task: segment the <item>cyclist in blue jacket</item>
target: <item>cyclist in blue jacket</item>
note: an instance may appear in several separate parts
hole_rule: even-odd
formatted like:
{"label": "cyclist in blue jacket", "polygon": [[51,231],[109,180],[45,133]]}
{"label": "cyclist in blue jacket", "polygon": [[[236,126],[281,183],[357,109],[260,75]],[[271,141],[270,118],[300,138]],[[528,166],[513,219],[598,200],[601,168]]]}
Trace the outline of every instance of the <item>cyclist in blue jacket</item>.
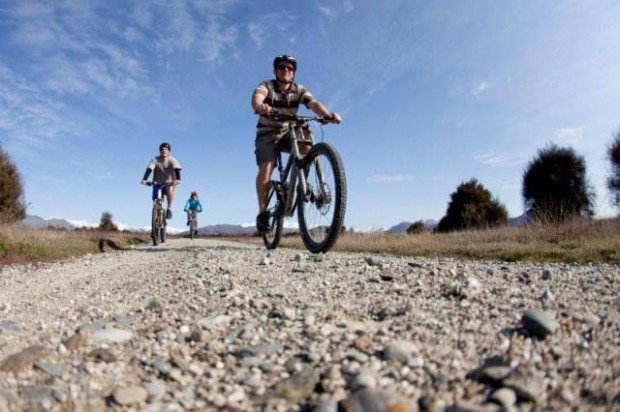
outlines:
{"label": "cyclist in blue jacket", "polygon": [[184,210],[187,214],[188,219],[187,224],[188,226],[190,223],[190,218],[191,212],[200,213],[203,209],[201,204],[198,198],[198,194],[196,190],[191,192],[190,198],[187,201],[184,207]]}

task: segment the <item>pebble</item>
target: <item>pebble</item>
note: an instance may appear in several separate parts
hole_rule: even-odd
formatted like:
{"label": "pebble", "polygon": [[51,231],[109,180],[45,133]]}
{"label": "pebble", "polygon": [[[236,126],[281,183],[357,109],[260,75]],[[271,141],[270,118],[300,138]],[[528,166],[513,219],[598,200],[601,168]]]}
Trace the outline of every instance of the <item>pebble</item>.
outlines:
{"label": "pebble", "polygon": [[91,335],[90,338],[95,344],[102,343],[123,343],[128,341],[132,339],[133,333],[130,331],[112,328],[108,329],[102,329],[98,330]]}
{"label": "pebble", "polygon": [[130,405],[139,404],[146,401],[148,396],[147,390],[139,386],[128,386],[130,387],[117,388],[113,393],[113,397],[114,401],[120,405]]}
{"label": "pebble", "polygon": [[418,347],[411,342],[405,341],[393,341],[386,345],[383,351],[383,355],[384,359],[389,360],[406,363],[416,355],[418,354]]}
{"label": "pebble", "polygon": [[526,311],[525,311],[522,317],[522,321],[523,325],[528,332],[534,336],[543,338],[548,335],[552,334],[558,329],[558,324],[552,312],[545,311],[537,309],[531,309]]}
{"label": "pebble", "polygon": [[504,409],[509,410],[515,405],[517,398],[515,392],[511,389],[503,387],[495,391],[491,394],[490,399],[496,402],[501,405]]}
{"label": "pebble", "polygon": [[376,388],[377,384],[376,378],[371,374],[367,372],[361,372],[363,373],[356,374],[351,380],[349,385],[350,389],[354,392],[361,389],[368,388]]}
{"label": "pebble", "polygon": [[148,398],[152,401],[160,400],[165,395],[166,391],[166,385],[164,381],[157,379],[147,382],[143,385],[148,394]]}

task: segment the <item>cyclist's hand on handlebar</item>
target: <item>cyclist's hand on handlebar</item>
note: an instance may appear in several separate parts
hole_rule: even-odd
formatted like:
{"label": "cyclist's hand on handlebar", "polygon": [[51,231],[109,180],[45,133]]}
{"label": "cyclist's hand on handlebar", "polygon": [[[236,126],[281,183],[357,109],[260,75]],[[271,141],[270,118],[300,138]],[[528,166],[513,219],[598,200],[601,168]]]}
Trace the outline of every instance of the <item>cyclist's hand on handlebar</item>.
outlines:
{"label": "cyclist's hand on handlebar", "polygon": [[340,124],[342,120],[339,114],[335,112],[332,112],[330,116],[327,118],[332,122],[338,124]]}
{"label": "cyclist's hand on handlebar", "polygon": [[269,105],[265,103],[260,103],[256,108],[256,112],[261,115],[266,115],[270,114],[271,111],[272,113],[272,107]]}

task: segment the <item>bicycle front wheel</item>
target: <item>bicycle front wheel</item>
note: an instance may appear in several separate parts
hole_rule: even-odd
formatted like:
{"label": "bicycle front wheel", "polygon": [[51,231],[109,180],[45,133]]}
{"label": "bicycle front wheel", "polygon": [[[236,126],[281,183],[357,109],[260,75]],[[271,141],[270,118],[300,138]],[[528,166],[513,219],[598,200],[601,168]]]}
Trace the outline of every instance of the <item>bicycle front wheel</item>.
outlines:
{"label": "bicycle front wheel", "polygon": [[278,247],[282,236],[284,215],[282,208],[283,208],[284,200],[281,192],[279,189],[279,182],[271,181],[269,190],[267,211],[269,214],[269,231],[262,233],[263,241],[267,249],[274,249]]}
{"label": "bicycle front wheel", "polygon": [[342,161],[338,153],[329,145],[325,143],[317,143],[303,159],[303,169],[307,186],[305,196],[302,192],[301,185],[299,187],[299,195],[297,204],[298,210],[298,218],[302,240],[310,252],[315,253],[326,252],[333,247],[341,231],[345,215],[347,196],[345,171]]}
{"label": "bicycle front wheel", "polygon": [[161,225],[162,211],[160,207],[154,206],[152,212],[152,226],[151,235],[154,247],[160,243],[160,229]]}

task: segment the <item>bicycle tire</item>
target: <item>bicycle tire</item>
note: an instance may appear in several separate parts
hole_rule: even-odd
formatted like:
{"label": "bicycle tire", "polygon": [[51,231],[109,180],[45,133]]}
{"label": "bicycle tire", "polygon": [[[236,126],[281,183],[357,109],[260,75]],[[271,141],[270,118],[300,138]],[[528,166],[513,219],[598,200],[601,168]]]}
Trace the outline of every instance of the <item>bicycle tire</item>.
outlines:
{"label": "bicycle tire", "polygon": [[[325,253],[333,247],[341,231],[345,216],[347,197],[346,177],[342,160],[336,150],[327,143],[316,143],[302,161],[302,169],[306,178],[307,194],[305,198],[302,193],[301,182],[298,186],[298,219],[301,237],[307,249],[313,253]],[[319,175],[318,169],[322,170],[322,182],[327,185],[327,190],[323,189]],[[320,168],[316,168],[319,163]]]}
{"label": "bicycle tire", "polygon": [[151,236],[154,246],[158,246],[160,242],[160,236],[159,238],[160,231],[159,229],[161,212],[161,208],[154,206],[152,212],[152,217]]}
{"label": "bicycle tire", "polygon": [[263,242],[268,250],[276,249],[280,242],[283,230],[283,226],[284,214],[282,209],[284,201],[281,193],[278,189],[279,182],[270,181],[270,191],[269,189],[267,210],[269,213],[269,231],[262,233]]}

